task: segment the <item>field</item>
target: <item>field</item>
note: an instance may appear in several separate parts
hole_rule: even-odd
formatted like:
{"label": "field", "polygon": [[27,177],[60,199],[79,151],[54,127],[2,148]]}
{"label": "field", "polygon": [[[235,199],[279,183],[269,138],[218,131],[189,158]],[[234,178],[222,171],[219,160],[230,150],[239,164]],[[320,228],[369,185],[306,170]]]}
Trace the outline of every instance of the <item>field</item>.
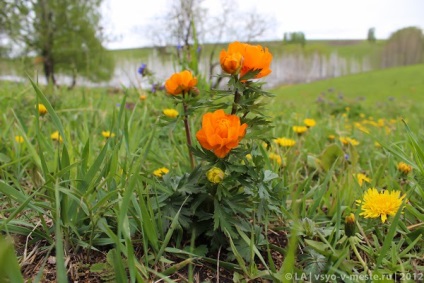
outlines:
{"label": "field", "polygon": [[[415,65],[353,75],[301,85],[287,85],[265,93],[261,90],[251,93],[252,99],[242,100],[242,122],[248,124],[246,135],[227,157],[219,158],[199,144],[196,134],[202,126],[202,116],[221,108],[228,113],[233,109],[233,93],[205,89],[205,84],[199,80],[199,94],[189,98],[168,95],[164,92],[135,89],[79,88],[70,90],[27,83],[23,84],[1,82],[0,95],[0,230],[0,272],[7,282],[173,282],[288,282],[298,281],[329,282],[422,282],[424,278],[424,205],[424,178],[423,125],[424,65]],[[187,132],[192,140],[190,155],[187,148]],[[163,109],[176,109],[179,113],[174,117]],[[46,111],[35,108],[42,103]],[[194,167],[189,161],[194,154]]]}

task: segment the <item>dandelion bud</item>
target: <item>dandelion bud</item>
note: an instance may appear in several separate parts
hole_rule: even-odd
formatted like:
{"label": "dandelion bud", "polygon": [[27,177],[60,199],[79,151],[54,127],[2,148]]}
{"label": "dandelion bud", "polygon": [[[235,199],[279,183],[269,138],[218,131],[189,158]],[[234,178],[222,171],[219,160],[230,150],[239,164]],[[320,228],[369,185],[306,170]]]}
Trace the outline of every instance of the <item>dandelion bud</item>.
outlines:
{"label": "dandelion bud", "polygon": [[403,162],[399,162],[397,166],[398,169],[402,174],[406,175],[412,171],[412,166],[409,165]]}
{"label": "dandelion bud", "polygon": [[224,50],[222,50],[220,54],[220,63],[223,70],[225,72],[229,74],[238,74],[243,64],[243,56],[239,53],[228,53]]}
{"label": "dandelion bud", "polygon": [[191,92],[192,97],[197,97],[200,93],[199,89],[196,87],[194,87],[192,88],[190,94]]}
{"label": "dandelion bud", "polygon": [[348,237],[354,236],[356,232],[355,229],[356,231],[355,221],[355,217],[353,213],[349,214],[351,215],[346,216],[345,221],[345,235]]}
{"label": "dandelion bud", "polygon": [[224,173],[220,168],[216,167],[212,167],[211,169],[207,171],[206,175],[208,180],[212,183],[216,184],[221,183],[224,178],[225,174]]}
{"label": "dandelion bud", "polygon": [[38,104],[36,107],[38,111],[40,116],[43,116],[48,112],[46,107],[42,104]]}

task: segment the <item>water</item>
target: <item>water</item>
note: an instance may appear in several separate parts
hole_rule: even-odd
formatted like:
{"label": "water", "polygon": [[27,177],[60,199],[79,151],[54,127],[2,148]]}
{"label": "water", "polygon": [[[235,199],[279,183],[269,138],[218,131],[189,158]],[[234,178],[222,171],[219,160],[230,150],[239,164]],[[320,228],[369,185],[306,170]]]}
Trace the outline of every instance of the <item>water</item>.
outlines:
{"label": "water", "polygon": [[[333,53],[328,56],[322,54],[314,53],[309,55],[298,53],[300,54],[284,54],[274,56],[271,66],[272,73],[265,78],[267,88],[272,88],[281,85],[304,83],[372,70],[369,59],[357,60],[359,59],[341,57],[337,53]],[[149,89],[153,82],[163,83],[171,74],[177,71],[175,64],[171,61],[163,60],[155,51],[147,59],[146,63],[148,67],[154,74],[154,81],[141,77],[137,70],[141,62],[125,59],[117,62],[112,79],[108,82],[100,83],[93,83],[81,78],[78,79],[77,84],[86,86],[133,87]],[[17,75],[16,72],[11,72],[3,68],[0,71],[0,80],[25,81],[25,77]],[[199,65],[199,70],[208,77],[210,78],[208,60],[200,60]],[[58,75],[57,80],[59,84],[70,85],[72,81],[70,77]],[[37,70],[34,74],[33,78],[39,81],[39,83],[45,84],[46,82],[41,70]],[[220,72],[219,64],[213,72]]]}

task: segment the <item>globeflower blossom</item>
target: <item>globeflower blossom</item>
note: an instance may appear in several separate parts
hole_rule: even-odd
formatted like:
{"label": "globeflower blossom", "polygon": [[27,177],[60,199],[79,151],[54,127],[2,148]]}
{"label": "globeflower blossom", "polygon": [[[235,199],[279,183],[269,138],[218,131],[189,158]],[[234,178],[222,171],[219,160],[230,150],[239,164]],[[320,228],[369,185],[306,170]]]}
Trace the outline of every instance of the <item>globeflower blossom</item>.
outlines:
{"label": "globeflower blossom", "polygon": [[197,85],[197,78],[193,77],[192,73],[187,70],[181,71],[183,72],[173,74],[165,83],[165,88],[168,93],[172,95],[176,95],[180,94],[184,92],[189,92],[193,87]]}
{"label": "globeflower blossom", "polygon": [[234,148],[238,146],[240,140],[245,136],[247,124],[241,124],[239,117],[235,115],[225,114],[223,110],[219,109],[212,113],[206,113],[202,119],[202,127],[196,134],[196,138],[204,149],[213,151],[216,156],[220,158],[224,158]]}
{"label": "globeflower blossom", "polygon": [[242,55],[240,54],[242,53],[227,53],[224,49],[220,54],[220,63],[223,70],[225,72],[229,74],[237,74],[239,73],[242,66],[244,60]]}
{"label": "globeflower blossom", "polygon": [[388,215],[392,216],[396,215],[397,212],[401,206],[405,195],[401,196],[401,191],[388,191],[378,192],[376,188],[369,188],[364,194],[363,199],[356,201],[358,205],[361,205],[361,211],[360,215],[366,218],[376,218],[380,217],[383,224],[387,219]]}
{"label": "globeflower blossom", "polygon": [[[241,78],[249,72],[252,71],[260,71],[255,76],[256,79],[264,77],[271,73],[270,65],[272,60],[272,55],[267,48],[265,48],[259,45],[252,45],[243,43],[237,42],[230,43],[227,50],[222,50],[220,54],[220,62],[223,67],[224,71],[232,74],[236,73],[238,63],[241,63],[240,74]],[[241,55],[242,59],[243,60],[239,61]]]}

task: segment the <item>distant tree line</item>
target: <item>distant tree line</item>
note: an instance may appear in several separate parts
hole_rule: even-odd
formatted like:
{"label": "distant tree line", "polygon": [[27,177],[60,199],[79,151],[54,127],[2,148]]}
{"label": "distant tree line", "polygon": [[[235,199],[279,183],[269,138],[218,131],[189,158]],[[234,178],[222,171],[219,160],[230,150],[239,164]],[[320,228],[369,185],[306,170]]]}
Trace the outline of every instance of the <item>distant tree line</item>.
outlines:
{"label": "distant tree line", "polygon": [[283,38],[283,43],[288,44],[299,44],[303,46],[306,44],[306,38],[304,33],[302,32],[285,32]]}
{"label": "distant tree line", "polygon": [[394,32],[386,42],[382,52],[382,68],[400,66],[423,63],[424,61],[424,38],[423,31],[416,27],[407,27]]}

